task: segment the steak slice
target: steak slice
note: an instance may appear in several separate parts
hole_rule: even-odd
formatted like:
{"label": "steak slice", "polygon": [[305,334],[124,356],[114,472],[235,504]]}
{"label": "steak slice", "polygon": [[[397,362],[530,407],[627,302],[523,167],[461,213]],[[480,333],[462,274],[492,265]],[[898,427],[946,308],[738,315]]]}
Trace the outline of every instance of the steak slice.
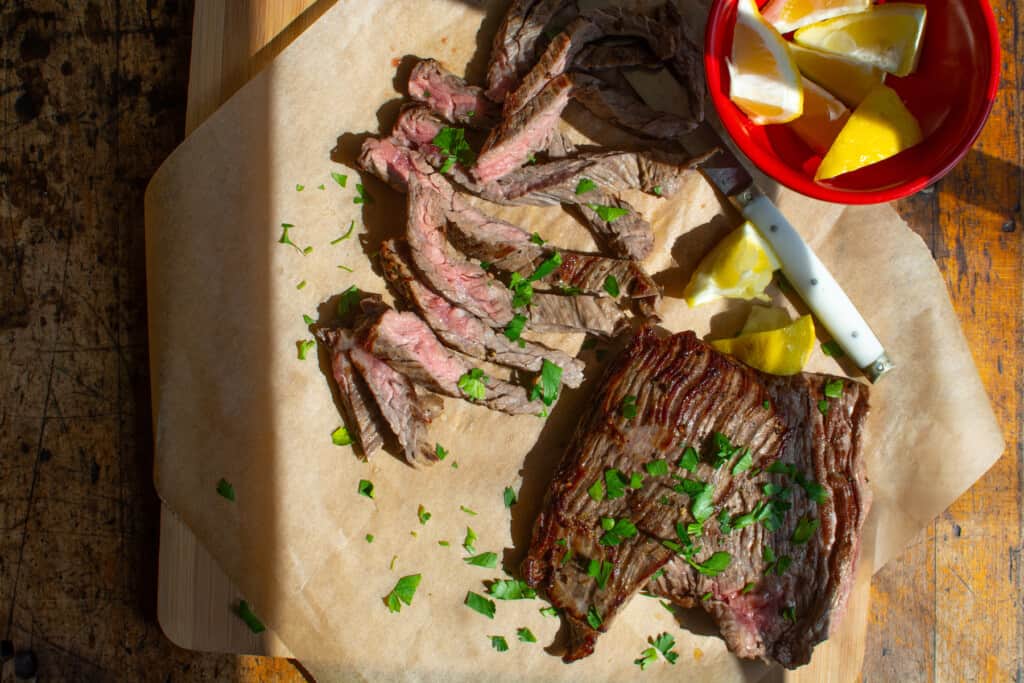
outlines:
{"label": "steak slice", "polygon": [[478,400],[469,397],[459,388],[459,380],[475,368],[470,363],[445,348],[423,320],[413,313],[401,313],[386,308],[363,320],[357,340],[364,348],[413,381],[437,393],[464,399],[508,414],[541,414],[545,408],[541,400],[531,400],[524,388],[493,378],[486,378],[484,397]]}
{"label": "steak slice", "polygon": [[520,77],[528,70],[535,60],[537,43],[545,27],[566,2],[566,0],[513,0],[495,36],[492,47],[487,77],[488,88],[487,96],[497,102],[503,101],[507,92],[515,87]]}
{"label": "steak slice", "polygon": [[338,387],[341,407],[345,423],[364,458],[370,458],[383,444],[381,416],[367,387],[357,376],[348,354],[354,344],[351,334],[347,329],[318,329],[317,335],[329,349],[331,360],[332,375]]}
{"label": "steak slice", "polygon": [[584,71],[601,71],[612,69],[638,67],[658,67],[663,63],[650,49],[645,43],[634,40],[624,42],[620,41],[593,43],[588,45],[580,51],[573,64],[574,69]]}
{"label": "steak slice", "polygon": [[428,105],[431,110],[449,122],[485,129],[492,127],[500,119],[500,108],[491,100],[486,97],[481,88],[467,84],[464,80],[447,71],[435,59],[423,59],[417,63],[410,74],[408,85],[408,93],[413,99]]}
{"label": "steak slice", "polygon": [[699,124],[699,119],[683,118],[671,113],[658,111],[652,108],[633,91],[617,87],[597,77],[581,73],[573,73],[573,98],[601,119],[639,135],[657,139],[674,140],[695,129]]}
{"label": "steak slice", "polygon": [[[731,651],[742,657],[766,657],[792,668],[807,662],[813,649],[840,616],[853,579],[861,528],[871,504],[861,447],[868,388],[856,382],[822,375],[770,376],[713,350],[690,331],[663,339],[645,327],[608,369],[596,397],[581,421],[548,491],[522,571],[529,585],[544,589],[570,621],[569,661],[587,656],[626,600],[643,587],[682,606],[700,605],[716,620]],[[588,573],[590,560],[611,563],[609,580],[602,590]],[[824,413],[818,408],[827,384],[843,383],[840,397],[827,400]],[[639,489],[628,486],[633,472],[644,476]],[[664,470],[646,468],[654,461],[664,461]]]}
{"label": "steak slice", "polygon": [[440,399],[432,394],[420,398],[410,380],[360,347],[354,346],[348,352],[352,362],[366,383],[386,421],[397,438],[406,460],[410,465],[417,466],[438,462],[436,450],[427,439],[427,427],[443,406]]}
{"label": "steak slice", "polygon": [[526,313],[528,319],[527,327],[538,332],[578,332],[582,331],[602,337],[612,337],[624,330],[629,324],[625,313],[611,298],[588,296],[567,296],[537,292],[533,296]]}
{"label": "steak slice", "polygon": [[472,175],[477,182],[488,183],[525,164],[533,154],[546,148],[554,134],[562,113],[568,103],[572,85],[571,79],[564,75],[547,82],[536,95],[513,114],[506,117],[490,134],[472,170]]}
{"label": "steak slice", "polygon": [[418,281],[409,265],[408,247],[404,243],[388,240],[381,244],[380,253],[382,267],[385,277],[406,300],[416,307],[422,317],[446,345],[469,356],[533,372],[539,372],[545,359],[561,368],[563,384],[576,388],[582,383],[584,364],[562,352],[537,343],[522,340],[522,346],[487,326],[479,319],[464,310],[454,306]]}
{"label": "steak slice", "polygon": [[[445,203],[441,193],[434,189],[434,183],[447,183],[437,174],[432,174],[429,178],[414,171],[409,177],[409,193],[407,227],[406,234],[416,268],[432,288],[453,303],[460,306],[494,326],[500,326],[509,322],[513,316],[510,291],[477,265],[467,260],[450,246],[445,236]],[[447,194],[452,194],[449,186]]]}
{"label": "steak slice", "polygon": [[[647,257],[653,248],[654,238],[650,224],[626,201],[596,189],[587,195],[588,202],[577,204],[578,209],[591,229],[616,255],[640,261]],[[623,212],[619,214],[611,214],[607,220],[601,216],[601,210]]]}

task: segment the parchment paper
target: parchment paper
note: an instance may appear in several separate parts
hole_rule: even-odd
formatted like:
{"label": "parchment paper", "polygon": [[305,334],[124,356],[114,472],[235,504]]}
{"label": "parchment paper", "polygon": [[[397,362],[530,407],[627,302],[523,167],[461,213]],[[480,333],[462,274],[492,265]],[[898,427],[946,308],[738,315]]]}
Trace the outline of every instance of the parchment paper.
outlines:
{"label": "parchment paper", "polygon": [[[432,433],[451,453],[447,462],[416,472],[386,452],[363,464],[349,448],[332,446],[329,434],[340,424],[323,354],[299,361],[295,343],[311,338],[301,315],[330,319],[334,296],[352,284],[370,292],[386,290],[367,257],[381,240],[404,229],[405,199],[372,178],[359,178],[352,162],[362,138],[341,133],[377,130],[393,120],[404,55],[432,56],[478,79],[501,8],[445,0],[338,3],[192,135],[159,170],[146,193],[147,255],[157,488],[249,598],[257,613],[320,680],[617,680],[633,676],[647,637],[666,630],[677,636],[681,668],[660,663],[642,674],[651,681],[682,675],[708,681],[761,677],[765,667],[731,657],[709,621],[689,616],[682,631],[675,617],[652,600],[638,596],[624,609],[591,658],[568,666],[543,649],[555,639],[559,621],[541,616],[541,600],[500,602],[493,622],[462,605],[465,594],[504,573],[464,565],[461,544],[468,525],[478,534],[477,552],[497,551],[504,567],[514,571],[524,553],[541,497],[594,381],[567,393],[548,420],[500,415],[450,399]],[[872,390],[872,410],[865,447],[875,500],[865,539],[873,539],[876,568],[900,552],[910,538],[981,476],[1002,453],[1002,439],[936,266],[926,247],[890,207],[844,208],[777,191],[778,204],[814,248],[871,323],[899,368]],[[673,200],[628,196],[657,229],[655,251],[647,265],[665,287],[664,328],[724,336],[738,331],[750,305],[740,301],[688,310],[680,294],[699,256],[738,222],[696,175]],[[565,247],[592,247],[586,231],[560,208],[494,211]],[[401,575],[423,574],[413,605],[391,615],[381,601]],[[808,369],[857,374],[816,352]],[[278,242],[282,223],[291,223],[291,240],[314,249],[308,256]],[[233,484],[237,500],[231,504],[214,492],[222,476]],[[501,500],[505,485],[518,490],[520,502],[508,511]],[[537,635],[538,644],[518,643],[514,629],[527,626]],[[504,654],[491,650],[489,635],[504,635],[512,649]],[[375,500],[355,494],[360,478],[375,482]],[[364,183],[373,203],[354,205],[354,183]],[[566,335],[553,341],[574,352],[582,337]],[[330,246],[352,221],[357,225],[353,238]],[[330,180],[331,170],[350,175],[345,190]],[[433,515],[425,526],[416,517],[421,504]]]}

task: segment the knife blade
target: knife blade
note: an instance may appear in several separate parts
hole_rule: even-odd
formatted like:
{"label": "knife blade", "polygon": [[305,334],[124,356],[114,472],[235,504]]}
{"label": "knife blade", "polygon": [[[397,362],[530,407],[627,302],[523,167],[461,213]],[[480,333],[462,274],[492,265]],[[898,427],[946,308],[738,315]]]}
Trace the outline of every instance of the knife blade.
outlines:
{"label": "knife blade", "polygon": [[782,271],[795,290],[844,351],[873,383],[893,369],[894,365],[875,334],[835,279],[773,202],[759,189],[749,172],[709,126],[702,126],[704,136],[717,138],[717,149],[695,164],[708,182],[724,195],[757,230],[772,247],[782,266]]}

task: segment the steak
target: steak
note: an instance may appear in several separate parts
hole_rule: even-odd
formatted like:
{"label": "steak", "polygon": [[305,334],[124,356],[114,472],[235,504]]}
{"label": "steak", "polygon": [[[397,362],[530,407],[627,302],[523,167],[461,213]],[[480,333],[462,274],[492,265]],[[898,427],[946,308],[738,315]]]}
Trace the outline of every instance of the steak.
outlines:
{"label": "steak", "polygon": [[699,121],[691,118],[683,118],[671,113],[658,111],[652,108],[632,90],[616,87],[599,78],[581,73],[573,73],[573,97],[596,116],[601,119],[639,135],[657,139],[674,140],[693,130],[699,125]]}
{"label": "steak", "polygon": [[566,2],[566,0],[513,0],[493,40],[487,77],[488,87],[487,96],[497,102],[503,101],[507,92],[514,88],[522,74],[528,71],[536,57],[536,45],[545,27]]}
{"label": "steak", "polygon": [[418,281],[409,265],[408,247],[403,243],[390,240],[383,242],[380,249],[381,264],[386,280],[414,307],[445,345],[472,357],[532,372],[539,372],[545,359],[561,368],[563,384],[576,388],[582,383],[584,364],[562,352],[537,343],[522,340],[522,346],[487,326],[479,319],[464,310],[454,306]]}
{"label": "steak", "polygon": [[529,328],[538,332],[578,332],[582,331],[602,337],[612,337],[623,331],[629,325],[625,313],[611,298],[580,295],[576,296],[568,296],[537,292],[533,296],[526,313]]}
{"label": "steak", "polygon": [[416,268],[432,288],[453,303],[460,306],[494,326],[500,326],[509,322],[513,316],[510,291],[477,265],[469,261],[450,246],[445,236],[445,203],[441,193],[435,190],[433,183],[446,183],[438,174],[431,174],[430,179],[414,171],[409,177],[409,196],[406,234]]}
{"label": "steak", "polygon": [[550,81],[528,102],[513,114],[507,116],[489,135],[472,171],[473,176],[479,183],[488,183],[525,164],[533,154],[546,148],[555,132],[562,112],[568,104],[572,83],[568,76],[563,75]]}
{"label": "steak", "polygon": [[[654,236],[650,224],[626,201],[596,189],[587,195],[588,202],[577,204],[578,209],[591,229],[616,255],[640,261],[647,257],[653,248]],[[609,218],[603,218],[600,211],[613,211],[622,213],[608,214]]]}
{"label": "steak", "polygon": [[483,377],[485,389],[481,399],[470,398],[460,387],[460,380],[475,369],[467,360],[447,350],[421,318],[411,312],[400,313],[391,309],[383,309],[364,319],[359,328],[358,341],[364,348],[413,381],[439,394],[460,398],[509,414],[543,414],[546,405],[540,400],[531,400],[524,388],[495,378]]}
{"label": "steak", "polygon": [[484,129],[492,127],[500,117],[500,109],[494,102],[486,97],[481,88],[467,84],[464,80],[447,71],[435,59],[422,59],[413,69],[408,80],[408,92],[413,99],[428,105],[431,110],[449,122]]}
{"label": "steak", "polygon": [[573,63],[574,70],[589,71],[601,71],[612,69],[639,67],[659,67],[663,63],[650,49],[645,43],[634,40],[625,42],[621,41],[594,43],[588,45],[580,51]]}
{"label": "steak", "polygon": [[809,661],[813,647],[824,639],[841,614],[853,580],[861,529],[871,503],[860,443],[868,408],[866,386],[849,380],[810,373],[781,378],[756,371],[710,348],[689,331],[663,339],[646,327],[609,367],[558,468],[535,526],[523,573],[530,586],[545,589],[553,604],[566,615],[571,631],[567,662],[592,654],[598,634],[607,630],[617,611],[634,594],[644,588],[681,606],[701,606],[715,619],[729,648],[739,656],[770,658],[791,669]]}
{"label": "steak", "polygon": [[332,375],[339,390],[340,403],[345,423],[351,436],[356,443],[364,458],[369,458],[383,445],[381,416],[375,404],[373,396],[365,384],[357,376],[348,352],[353,348],[354,343],[349,331],[339,328],[318,330],[317,335],[328,348],[331,360]]}
{"label": "steak", "polygon": [[352,362],[366,383],[384,417],[402,448],[405,459],[410,465],[418,466],[438,461],[435,447],[427,440],[427,426],[443,407],[441,399],[433,395],[419,396],[410,380],[360,347],[355,346],[348,351]]}

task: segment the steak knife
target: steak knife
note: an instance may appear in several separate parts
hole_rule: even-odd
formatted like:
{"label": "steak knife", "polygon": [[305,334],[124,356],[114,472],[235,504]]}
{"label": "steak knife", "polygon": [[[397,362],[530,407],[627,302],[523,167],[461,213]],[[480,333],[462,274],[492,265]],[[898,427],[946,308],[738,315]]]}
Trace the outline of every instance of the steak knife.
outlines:
{"label": "steak knife", "polygon": [[716,150],[697,163],[697,167],[708,181],[731,202],[746,219],[752,223],[773,249],[781,264],[782,272],[810,309],[839,345],[873,383],[895,367],[881,343],[852,302],[824,265],[775,205],[756,185],[751,175],[711,129],[705,124],[706,136],[717,138]]}

